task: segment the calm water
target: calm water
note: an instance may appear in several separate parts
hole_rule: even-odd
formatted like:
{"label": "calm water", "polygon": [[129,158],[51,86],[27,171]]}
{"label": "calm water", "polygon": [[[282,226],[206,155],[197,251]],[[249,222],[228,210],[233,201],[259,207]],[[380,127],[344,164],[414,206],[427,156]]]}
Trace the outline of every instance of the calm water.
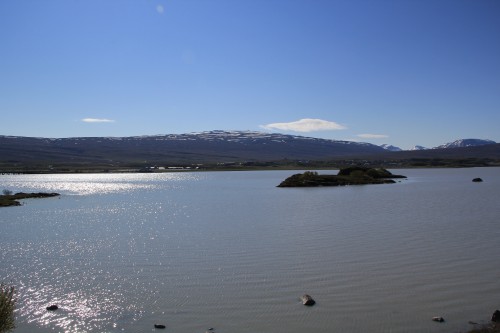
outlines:
{"label": "calm water", "polygon": [[[278,332],[458,332],[470,328],[468,321],[486,322],[494,310],[500,307],[500,167],[467,169],[392,170],[410,177],[396,184],[329,188],[296,189],[274,187],[294,171],[142,174],[54,175],[0,175],[0,188],[16,191],[56,191],[63,195],[59,198],[24,200],[25,206],[0,209],[0,281],[16,284],[19,294],[16,332],[152,332],[154,323],[166,324],[168,333],[202,333],[212,326],[216,333]],[[317,300],[315,307],[302,307],[298,297],[307,292]],[[443,316],[447,321],[443,324],[432,322],[431,316]],[[44,307],[56,303],[61,309],[48,313]],[[484,183],[471,183],[473,177],[483,177]]]}

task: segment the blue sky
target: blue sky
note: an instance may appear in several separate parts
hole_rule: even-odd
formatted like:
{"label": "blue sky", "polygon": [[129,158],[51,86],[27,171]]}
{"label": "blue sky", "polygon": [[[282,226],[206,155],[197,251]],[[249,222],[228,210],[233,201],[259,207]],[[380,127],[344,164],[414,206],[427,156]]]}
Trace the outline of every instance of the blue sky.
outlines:
{"label": "blue sky", "polygon": [[500,0],[161,0],[1,0],[0,8],[0,135],[49,137],[102,136],[128,136],[194,132],[217,129],[267,131],[335,139],[393,144],[405,148],[420,145],[431,147],[461,138],[480,138],[500,141]]}

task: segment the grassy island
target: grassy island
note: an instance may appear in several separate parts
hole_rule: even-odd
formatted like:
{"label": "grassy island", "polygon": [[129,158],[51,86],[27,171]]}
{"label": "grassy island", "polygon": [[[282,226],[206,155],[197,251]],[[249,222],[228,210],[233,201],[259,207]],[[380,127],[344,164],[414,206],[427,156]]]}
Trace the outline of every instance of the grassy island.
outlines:
{"label": "grassy island", "polygon": [[59,196],[59,194],[57,193],[41,193],[43,192],[35,193],[28,193],[18,192],[20,193],[10,194],[6,194],[0,195],[0,207],[14,206],[18,206],[22,204],[17,200],[32,198],[43,198]]}
{"label": "grassy island", "polygon": [[393,178],[406,178],[406,176],[399,175],[395,175],[385,169],[381,168],[349,167],[341,169],[340,170],[337,175],[321,175],[316,172],[308,171],[301,174],[295,174],[289,177],[279,184],[278,187],[308,187],[331,186],[360,185],[369,184],[381,184],[394,183]]}

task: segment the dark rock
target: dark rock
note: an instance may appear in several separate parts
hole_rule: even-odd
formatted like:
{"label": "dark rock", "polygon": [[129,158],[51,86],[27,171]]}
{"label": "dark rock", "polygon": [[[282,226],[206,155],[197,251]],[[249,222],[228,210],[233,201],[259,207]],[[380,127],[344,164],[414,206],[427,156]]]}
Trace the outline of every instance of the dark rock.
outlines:
{"label": "dark rock", "polygon": [[161,324],[154,324],[154,328],[161,329],[165,329],[166,327],[165,325]]}
{"label": "dark rock", "polygon": [[309,295],[307,294],[305,294],[301,296],[301,300],[303,304],[303,305],[310,306],[314,305],[316,303],[314,299]]}
{"label": "dark rock", "polygon": [[46,306],[46,310],[50,311],[54,311],[58,309],[58,306],[54,304],[55,305],[51,305],[47,307]]}
{"label": "dark rock", "polygon": [[43,198],[59,196],[59,194],[57,193],[41,193],[43,192],[35,193],[26,193],[21,192],[14,194],[0,195],[0,207],[13,206],[19,206],[22,204],[16,200],[34,198]]}
{"label": "dark rock", "polygon": [[441,322],[441,323],[445,321],[443,317],[437,316],[435,317],[433,317],[432,320],[437,322]]}
{"label": "dark rock", "polygon": [[493,322],[498,322],[496,323],[500,322],[500,310],[496,310],[493,314],[491,320]]}
{"label": "dark rock", "polygon": [[484,181],[480,178],[475,178],[471,181],[476,182],[481,182]]}

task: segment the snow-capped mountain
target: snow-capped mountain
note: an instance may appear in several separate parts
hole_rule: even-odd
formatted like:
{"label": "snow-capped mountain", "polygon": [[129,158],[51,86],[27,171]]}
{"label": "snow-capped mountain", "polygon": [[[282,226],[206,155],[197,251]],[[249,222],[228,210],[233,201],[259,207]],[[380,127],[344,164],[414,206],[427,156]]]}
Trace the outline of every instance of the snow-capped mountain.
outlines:
{"label": "snow-capped mountain", "polygon": [[194,133],[138,136],[128,137],[86,137],[64,138],[43,138],[0,136],[0,160],[21,162],[28,161],[45,161],[49,164],[66,162],[77,163],[109,163],[114,162],[129,163],[133,162],[164,163],[197,162],[254,161],[267,161],[287,159],[300,160],[319,160],[351,156],[370,155],[384,152],[383,148],[373,144],[349,141],[333,140],[273,133],[250,131],[226,131],[217,130]]}
{"label": "snow-capped mountain", "polygon": [[383,144],[379,146],[385,149],[385,150],[392,151],[402,151],[402,149],[396,146],[391,145],[387,144]]}
{"label": "snow-capped mountain", "polygon": [[417,145],[416,145],[410,149],[408,150],[412,151],[425,150],[429,149],[423,146]]}
{"label": "snow-capped mountain", "polygon": [[[433,149],[446,149],[451,148],[472,147],[486,145],[491,144],[495,144],[496,142],[491,140],[475,139],[461,139],[455,141],[440,145],[432,148],[428,148],[420,145],[416,145],[408,150],[411,151],[415,151]],[[385,145],[381,145],[381,147],[385,148]]]}
{"label": "snow-capped mountain", "polygon": [[[429,149],[417,145],[411,150],[422,150],[421,155],[416,152],[402,151],[398,148],[387,144],[382,146],[351,141],[334,140],[274,133],[250,131],[226,131],[216,130],[212,131],[182,134],[149,135],[126,137],[85,137],[63,138],[44,138],[9,136],[0,136],[0,165],[23,166],[28,165],[43,166],[52,165],[65,166],[70,165],[115,167],[120,166],[167,165],[190,164],[248,162],[293,160],[298,161],[325,161],[338,159],[375,158],[388,159],[393,153],[396,158],[414,158],[418,155],[428,159],[432,156],[452,158],[468,156],[475,157],[488,157],[500,155],[500,144],[493,145],[491,140],[468,139],[441,146],[442,148],[465,147],[458,149]],[[471,147],[479,144],[483,147]]]}
{"label": "snow-capped mountain", "polygon": [[461,139],[432,148],[435,149],[451,148],[468,147],[479,146],[491,144],[495,144],[496,142],[491,140],[475,139]]}

